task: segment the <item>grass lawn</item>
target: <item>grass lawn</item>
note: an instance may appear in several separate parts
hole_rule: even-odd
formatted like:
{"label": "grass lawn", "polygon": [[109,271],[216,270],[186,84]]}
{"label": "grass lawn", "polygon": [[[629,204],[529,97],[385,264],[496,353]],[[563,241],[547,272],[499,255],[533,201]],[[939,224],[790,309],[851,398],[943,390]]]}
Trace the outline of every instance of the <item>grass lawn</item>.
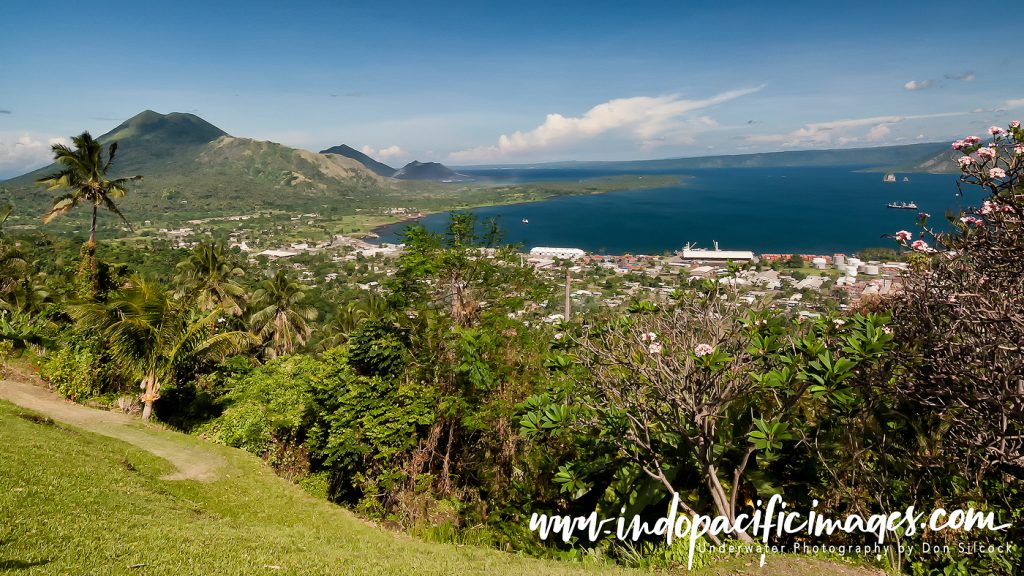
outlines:
{"label": "grass lawn", "polygon": [[[60,423],[0,400],[0,572],[35,574],[240,574],[529,574],[533,576],[572,574],[639,574],[603,565],[541,561],[477,547],[435,544],[378,529],[339,507],[313,497],[275,475],[262,461],[248,454],[153,426],[132,425],[128,428],[151,436],[154,442],[223,462],[213,481],[174,480],[174,465],[134,445]],[[873,572],[802,558],[776,557],[762,570],[754,559],[735,559],[716,566],[709,574],[813,575],[832,574],[863,576]]]}
{"label": "grass lawn", "polygon": [[[272,473],[260,460],[239,451],[206,444],[206,448],[218,452],[227,460],[218,480],[210,482],[163,480],[175,469],[166,461],[130,445],[40,418],[7,402],[0,402],[0,570],[40,574],[563,574],[583,574],[584,567],[521,558],[482,548],[430,544],[372,527],[341,508],[312,497]],[[613,570],[588,566],[587,573],[610,574]],[[203,441],[178,434],[183,444]],[[154,434],[174,434],[154,429]]]}

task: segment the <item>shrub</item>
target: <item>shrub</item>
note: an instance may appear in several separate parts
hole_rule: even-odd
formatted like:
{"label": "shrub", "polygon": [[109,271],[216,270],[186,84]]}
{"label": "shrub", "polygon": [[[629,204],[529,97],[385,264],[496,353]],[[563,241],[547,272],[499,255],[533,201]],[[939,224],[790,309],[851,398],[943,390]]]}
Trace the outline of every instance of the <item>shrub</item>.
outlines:
{"label": "shrub", "polygon": [[42,366],[41,375],[54,389],[67,398],[73,401],[81,401],[98,395],[102,389],[101,383],[97,377],[96,364],[96,358],[90,351],[72,347],[65,347],[48,356]]}
{"label": "shrub", "polygon": [[5,378],[9,373],[8,362],[11,356],[13,349],[13,342],[9,340],[0,340],[0,378]]}

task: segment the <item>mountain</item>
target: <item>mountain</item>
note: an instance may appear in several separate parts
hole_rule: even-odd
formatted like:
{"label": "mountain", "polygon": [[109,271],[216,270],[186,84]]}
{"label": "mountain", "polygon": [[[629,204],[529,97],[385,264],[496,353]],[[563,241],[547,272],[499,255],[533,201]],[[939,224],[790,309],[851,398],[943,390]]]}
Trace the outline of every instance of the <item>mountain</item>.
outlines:
{"label": "mountain", "polygon": [[319,154],[333,154],[340,155],[355,160],[359,162],[368,169],[380,176],[385,177],[391,177],[396,173],[396,169],[374,159],[368,155],[360,151],[354,149],[344,144],[321,150]]}
{"label": "mountain", "polygon": [[901,171],[916,172],[941,173],[959,173],[960,170],[952,150],[947,145],[942,152],[912,164],[894,167]]}
{"label": "mountain", "polygon": [[433,162],[422,163],[414,160],[393,174],[393,178],[407,180],[426,180],[446,182],[462,182],[471,181],[472,177],[456,172],[445,166],[439,163]]}
{"label": "mountain", "polygon": [[[232,136],[195,115],[179,113],[161,114],[147,109],[98,138],[101,143],[118,142],[117,154],[109,175],[114,177],[141,174],[145,179],[118,203],[138,220],[160,210],[164,213],[239,213],[263,208],[289,210],[310,204],[332,206],[342,204],[354,210],[366,197],[382,193],[390,184],[358,161],[339,155],[323,155],[270,142]],[[55,195],[34,184],[34,180],[57,169],[52,165],[0,183],[7,190],[19,213],[40,213]]]}
{"label": "mountain", "polygon": [[918,164],[948,149],[948,143],[920,143],[905,145],[864,148],[790,151],[778,152],[629,161],[576,161],[521,165],[472,166],[473,169],[494,168],[537,168],[552,169],[563,168],[627,172],[631,171],[674,170],[717,168],[799,167],[806,166],[845,166],[886,167]]}

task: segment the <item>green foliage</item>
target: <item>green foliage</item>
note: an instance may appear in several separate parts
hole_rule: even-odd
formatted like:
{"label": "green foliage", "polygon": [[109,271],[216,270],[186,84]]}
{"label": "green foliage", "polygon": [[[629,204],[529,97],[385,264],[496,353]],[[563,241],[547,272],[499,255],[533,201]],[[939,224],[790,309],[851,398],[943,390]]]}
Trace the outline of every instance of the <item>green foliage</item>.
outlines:
{"label": "green foliage", "polygon": [[407,343],[408,337],[400,328],[388,322],[376,319],[364,319],[359,324],[349,339],[349,364],[362,375],[389,378],[399,375],[408,361]]}
{"label": "green foliage", "polygon": [[9,373],[9,367],[8,363],[12,356],[13,348],[13,342],[9,340],[3,339],[0,342],[0,378],[6,378]]}
{"label": "green foliage", "polygon": [[65,347],[47,357],[41,368],[40,373],[45,380],[58,392],[67,398],[74,401],[82,401],[93,397],[100,393],[102,388],[102,382],[96,378],[97,370],[97,359],[88,349]]}
{"label": "green foliage", "polygon": [[319,363],[311,358],[295,356],[277,360],[229,382],[230,392],[223,398],[227,407],[217,419],[202,428],[200,433],[226,445],[244,449],[259,455],[264,455],[274,440],[291,440],[300,438],[306,426],[314,420],[317,407],[313,393],[315,382],[313,378],[318,374]]}

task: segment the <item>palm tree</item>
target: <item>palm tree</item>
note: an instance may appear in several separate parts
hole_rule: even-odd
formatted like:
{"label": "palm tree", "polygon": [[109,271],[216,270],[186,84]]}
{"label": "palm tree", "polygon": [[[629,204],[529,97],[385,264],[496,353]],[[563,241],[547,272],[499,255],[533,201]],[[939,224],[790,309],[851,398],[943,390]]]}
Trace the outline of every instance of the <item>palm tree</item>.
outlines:
{"label": "palm tree", "polygon": [[221,313],[219,309],[209,313],[202,313],[173,298],[158,284],[134,277],[127,288],[111,297],[106,304],[93,303],[73,306],[68,309],[73,318],[83,326],[100,327],[116,363],[142,380],[144,407],[142,418],[148,420],[163,383],[173,383],[178,375],[206,360],[219,359],[242,351],[260,342],[255,336],[247,332],[235,331],[218,333],[217,326]]}
{"label": "palm tree", "polygon": [[308,323],[317,317],[317,311],[313,306],[302,304],[307,287],[291,279],[284,270],[279,270],[275,275],[262,281],[253,295],[253,311],[250,317],[250,329],[268,343],[266,350],[268,356],[272,358],[293,352],[297,346],[305,344],[312,330]]}
{"label": "palm tree", "polygon": [[126,193],[130,182],[140,180],[142,175],[108,180],[107,173],[113,162],[117,148],[117,142],[111,143],[107,149],[106,160],[103,156],[103,146],[87,132],[72,138],[74,149],[62,144],[52,145],[55,162],[61,167],[60,171],[38,179],[36,183],[47,186],[49,190],[71,190],[65,194],[55,199],[49,211],[42,216],[44,224],[70,211],[81,203],[87,202],[91,207],[92,215],[88,245],[92,253],[95,249],[95,236],[98,208],[102,206],[117,215],[131,229],[130,224],[114,203],[113,199],[123,197]]}
{"label": "palm tree", "polygon": [[201,310],[210,311],[219,307],[228,314],[236,316],[241,315],[243,310],[245,290],[231,278],[244,276],[244,271],[229,260],[222,245],[207,243],[200,243],[187,258],[179,263],[176,268],[177,272],[174,280],[178,287],[175,294],[179,298],[184,296],[193,297]]}
{"label": "palm tree", "polygon": [[388,311],[386,299],[375,293],[369,293],[362,299],[349,301],[343,305],[337,305],[335,314],[330,323],[326,328],[327,335],[318,343],[319,349],[326,350],[339,346],[348,341],[348,337],[359,325],[364,319],[378,319],[391,320],[391,316]]}
{"label": "palm tree", "polygon": [[19,284],[28,272],[28,264],[17,246],[9,245],[0,238],[0,298],[4,298],[9,294],[16,289]]}
{"label": "palm tree", "polygon": [[5,204],[2,206],[0,206],[0,238],[3,234],[3,227],[6,223],[13,211],[13,206],[10,204]]}

